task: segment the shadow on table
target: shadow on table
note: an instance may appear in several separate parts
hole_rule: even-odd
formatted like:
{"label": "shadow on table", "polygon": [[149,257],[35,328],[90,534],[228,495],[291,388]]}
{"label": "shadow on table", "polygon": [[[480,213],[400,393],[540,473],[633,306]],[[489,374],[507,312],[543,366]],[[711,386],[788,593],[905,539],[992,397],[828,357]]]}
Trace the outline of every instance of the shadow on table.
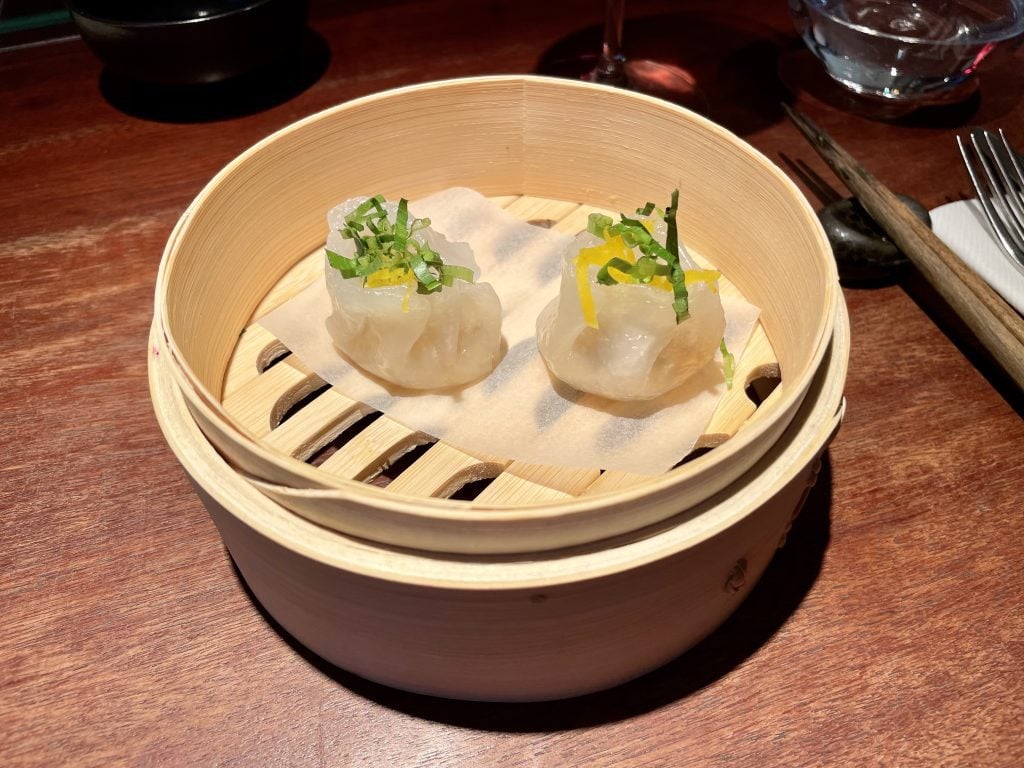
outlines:
{"label": "shadow on table", "polygon": [[[636,63],[654,63],[677,73],[676,79],[690,84],[685,92],[655,94],[694,110],[740,135],[753,133],[784,118],[779,102],[792,101],[777,73],[777,63],[788,39],[752,19],[720,13],[703,13],[699,15],[669,14],[627,19],[624,24],[623,37],[624,50],[630,61]],[[599,25],[577,31],[556,42],[542,56],[535,68],[535,73],[583,80],[595,66],[601,46],[602,30]]]}
{"label": "shadow on table", "polygon": [[[1024,392],[1003,369],[962,318],[956,313],[922,274],[915,269],[910,271],[905,279],[901,281],[901,286],[906,293],[956,347],[977,371],[982,375],[1019,417],[1024,418]],[[941,366],[936,362],[936,371],[941,370]]]}
{"label": "shadow on table", "polygon": [[235,569],[239,582],[267,622],[285,639],[295,652],[327,676],[357,694],[382,705],[427,720],[471,728],[503,732],[547,732],[592,726],[622,720],[655,710],[697,692],[725,676],[757,652],[789,620],[817,579],[830,538],[831,474],[827,451],[818,478],[782,549],[778,551],[757,585],[730,618],[698,645],[662,667],[635,680],[606,691],[558,701],[533,703],[490,703],[455,701],[401,691],[362,679],[321,659],[294,639],[264,610]]}
{"label": "shadow on table", "polygon": [[318,81],[327,69],[330,59],[330,50],[324,39],[311,30],[306,30],[296,47],[274,62],[255,71],[219,82],[184,85],[145,83],[129,79],[105,68],[101,73],[99,84],[101,94],[113,107],[131,116],[151,121],[171,123],[200,123],[231,119],[257,113],[282,104],[299,95]]}

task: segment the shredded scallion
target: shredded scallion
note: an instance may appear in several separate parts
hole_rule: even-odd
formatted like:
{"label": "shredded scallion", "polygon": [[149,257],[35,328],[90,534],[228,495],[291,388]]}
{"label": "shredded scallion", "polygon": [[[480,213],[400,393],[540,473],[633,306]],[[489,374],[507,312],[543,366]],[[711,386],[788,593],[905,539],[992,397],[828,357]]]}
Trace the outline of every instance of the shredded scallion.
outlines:
{"label": "shredded scallion", "polygon": [[[627,282],[649,284],[657,278],[663,278],[668,281],[673,292],[673,307],[677,324],[689,316],[688,291],[686,284],[686,271],[679,257],[679,240],[676,219],[679,191],[673,190],[670,206],[663,212],[650,202],[635,212],[639,217],[659,216],[666,222],[667,228],[666,242],[664,246],[657,242],[643,221],[621,214],[617,224],[608,216],[597,213],[589,215],[587,231],[608,241],[615,237],[621,237],[626,246],[639,249],[640,255],[633,264],[621,258],[613,258],[598,269],[597,282],[606,285]],[[618,279],[611,269],[620,274]]]}
{"label": "shredded scallion", "polygon": [[735,357],[728,351],[724,336],[720,344],[720,349],[723,360],[723,372],[728,390],[732,388],[735,369]]}
{"label": "shredded scallion", "polygon": [[400,284],[402,275],[411,275],[416,284],[416,292],[423,294],[432,293],[453,285],[455,280],[474,282],[473,269],[458,265],[446,265],[436,251],[412,236],[431,224],[429,219],[412,217],[408,209],[408,200],[403,198],[399,201],[393,222],[389,219],[383,195],[376,195],[366,200],[344,218],[344,226],[338,231],[342,237],[353,241],[355,253],[351,258],[325,248],[329,264],[340,272],[344,279],[363,277],[365,287],[371,276],[386,269],[387,281],[369,280],[371,286]]}

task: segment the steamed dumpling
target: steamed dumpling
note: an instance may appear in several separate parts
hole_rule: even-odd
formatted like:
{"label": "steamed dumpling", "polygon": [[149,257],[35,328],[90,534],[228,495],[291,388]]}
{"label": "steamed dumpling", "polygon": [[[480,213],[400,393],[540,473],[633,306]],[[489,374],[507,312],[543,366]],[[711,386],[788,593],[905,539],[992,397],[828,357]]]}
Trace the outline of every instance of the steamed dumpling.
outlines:
{"label": "steamed dumpling", "polygon": [[[355,239],[340,234],[368,206],[371,218],[381,211],[365,198],[353,198],[332,209],[328,215],[329,232],[325,262],[325,278],[333,309],[326,326],[336,346],[360,368],[389,382],[412,389],[441,389],[465,384],[489,374],[501,357],[501,304],[490,284],[475,282],[480,273],[470,247],[464,243],[451,243],[442,235],[409,214],[406,225],[409,230],[407,252],[438,254],[445,270],[460,273],[430,292],[422,292],[425,288],[399,253],[397,261],[387,261],[369,274],[345,277],[340,269],[331,264],[333,252],[335,261],[350,264],[360,258]],[[385,202],[377,198],[387,218],[386,228],[394,228],[401,203]],[[437,277],[440,267],[429,273]],[[363,233],[372,238],[369,227]]]}
{"label": "steamed dumpling", "polygon": [[[656,276],[648,282],[632,282],[622,271],[608,270],[619,282],[604,284],[597,279],[598,270],[613,256],[635,264],[644,254],[613,234],[608,238],[589,231],[579,234],[563,257],[559,295],[541,312],[536,325],[539,350],[552,375],[575,389],[615,400],[650,400],[674,389],[707,364],[721,346],[726,322],[717,288],[717,272],[699,269],[679,243],[678,263],[685,275],[687,313],[682,319],[678,317],[675,292],[668,276]],[[646,220],[643,227],[659,245],[665,246],[667,229],[664,219]],[[662,258],[661,272],[671,266]]]}

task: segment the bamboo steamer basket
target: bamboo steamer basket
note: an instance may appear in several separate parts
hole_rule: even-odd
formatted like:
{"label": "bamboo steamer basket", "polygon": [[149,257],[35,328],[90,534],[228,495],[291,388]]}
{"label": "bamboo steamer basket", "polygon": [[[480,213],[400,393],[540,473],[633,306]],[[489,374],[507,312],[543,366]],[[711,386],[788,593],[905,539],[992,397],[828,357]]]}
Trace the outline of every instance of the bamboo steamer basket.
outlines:
{"label": "bamboo steamer basket", "polygon": [[784,538],[817,474],[821,455],[841,423],[850,334],[844,305],[838,305],[832,341],[800,407],[784,433],[759,460],[729,487],[660,524],[603,542],[527,556],[460,556],[388,547],[324,528],[282,507],[239,475],[212,446],[191,416],[187,399],[175,380],[160,326],[155,321],[151,337],[150,384],[157,417],[170,445],[187,472],[253,595],[288,633],[327,661],[370,680],[410,691],[444,697],[493,701],[537,701],[568,697],[604,689],[646,673],[682,653],[718,627],[748,594]]}
{"label": "bamboo steamer basket", "polygon": [[[378,543],[425,551],[485,555],[541,552],[597,542],[662,523],[728,489],[770,451],[796,415],[825,356],[842,300],[831,252],[816,217],[796,187],[776,166],[732,134],[689,111],[640,94],[583,83],[526,76],[501,76],[430,83],[358,99],[297,122],[257,144],[218,174],[187,209],[170,237],[158,272],[155,317],[167,371],[196,425],[251,491],[325,527]],[[276,439],[266,422],[317,385],[300,363],[276,366],[257,378],[252,372],[275,348],[254,323],[263,311],[297,291],[326,236],[324,214],[334,203],[359,193],[416,198],[452,185],[468,186],[506,203],[515,199],[540,211],[626,210],[680,188],[680,227],[689,248],[710,259],[761,311],[762,350],[743,359],[740,383],[767,371],[780,375],[779,386],[756,411],[739,388],[720,429],[711,428],[705,443],[719,447],[658,477],[524,465],[498,457],[472,456],[438,442],[386,490],[363,482],[423,437],[382,417],[373,431],[374,452],[343,472],[328,472],[303,460],[313,449],[332,439],[360,410],[331,391],[316,399],[319,416],[297,440]],[[496,491],[466,503],[447,498],[462,482],[495,476]],[[267,379],[283,381],[282,389],[236,398],[237,371],[250,378],[237,391],[262,390]]]}

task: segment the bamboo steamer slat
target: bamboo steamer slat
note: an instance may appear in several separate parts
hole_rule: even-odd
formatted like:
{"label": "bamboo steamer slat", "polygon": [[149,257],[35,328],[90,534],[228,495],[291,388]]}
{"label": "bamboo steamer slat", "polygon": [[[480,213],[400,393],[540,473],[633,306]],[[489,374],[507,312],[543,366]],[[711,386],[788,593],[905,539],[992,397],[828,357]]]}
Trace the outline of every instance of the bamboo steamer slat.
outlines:
{"label": "bamboo steamer slat", "polygon": [[[841,298],[830,250],[814,214],[787,176],[749,146],[703,118],[666,103],[623,91],[537,77],[494,77],[429,84],[360,99],[306,119],[266,139],[225,168],[187,210],[169,240],[158,276],[156,311],[168,371],[205,436],[261,492],[313,520],[373,540],[436,551],[521,552],[584,544],[658,522],[697,504],[730,485],[768,451],[796,413],[824,355]],[[425,487],[407,479],[386,492],[358,481],[365,473],[344,455],[325,468],[312,467],[281,447],[308,454],[328,437],[328,426],[311,436],[269,439],[261,416],[227,408],[249,382],[232,375],[230,364],[255,315],[304,258],[323,243],[325,210],[345,197],[373,192],[415,198],[458,183],[516,205],[525,192],[524,216],[535,198],[558,201],[570,217],[579,203],[620,211],[681,188],[680,226],[689,246],[713,261],[762,312],[762,322],[782,383],[737,434],[707,454],[662,476],[641,479],[608,472],[595,480],[509,462],[501,457],[473,457],[436,445],[430,461],[453,467],[454,477],[473,478],[499,472],[493,487],[471,504],[414,495]],[[361,439],[368,455],[389,462],[420,439],[382,425]],[[272,374],[294,384],[296,400],[317,383],[299,369]],[[331,419],[355,418],[348,404],[334,402]],[[379,153],[380,146],[406,146],[407,152]],[[448,492],[451,478],[430,493]]]}
{"label": "bamboo steamer slat", "polygon": [[844,307],[840,303],[828,351],[794,419],[773,446],[735,483],[699,504],[644,531],[610,541],[524,557],[442,555],[389,548],[323,528],[284,509],[243,479],[217,452],[193,420],[183,391],[177,386],[158,323],[154,322],[149,366],[151,391],[157,417],[170,445],[193,482],[254,596],[290,634],[326,660],[373,681],[425,694],[478,700],[533,701],[566,697],[599,690],[636,677],[674,658],[711,632],[739,605],[766,567],[817,474],[818,459],[839,426],[843,412],[842,388],[848,359],[849,330]]}

